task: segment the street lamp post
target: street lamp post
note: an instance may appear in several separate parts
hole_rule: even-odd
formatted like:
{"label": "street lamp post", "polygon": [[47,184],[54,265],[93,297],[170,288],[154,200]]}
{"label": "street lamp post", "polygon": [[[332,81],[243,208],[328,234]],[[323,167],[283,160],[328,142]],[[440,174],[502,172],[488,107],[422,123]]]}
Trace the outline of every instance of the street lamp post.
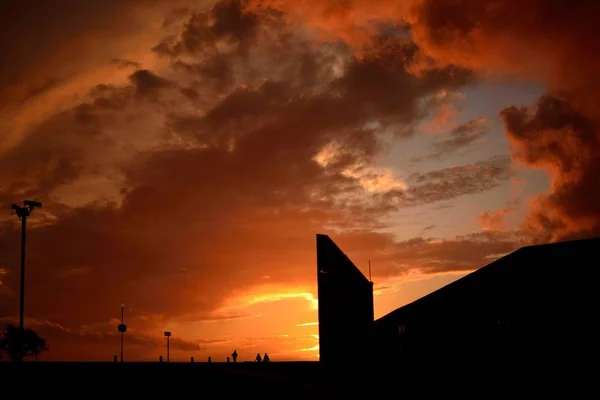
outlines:
{"label": "street lamp post", "polygon": [[40,202],[28,200],[25,200],[22,207],[16,204],[11,204],[11,209],[17,216],[21,222],[21,253],[20,261],[21,265],[20,284],[20,307],[19,326],[20,330],[24,330],[24,303],[25,281],[25,262],[26,240],[26,224],[27,218],[31,213],[34,208],[43,206]]}
{"label": "street lamp post", "polygon": [[170,342],[171,332],[167,331],[163,333],[165,334],[164,335],[167,339],[167,363],[169,363],[170,357]]}
{"label": "street lamp post", "polygon": [[118,332],[120,332],[120,362],[123,363],[124,355],[124,334],[127,330],[127,326],[124,323],[124,309],[125,305],[123,302],[121,305],[121,322],[118,326]]}

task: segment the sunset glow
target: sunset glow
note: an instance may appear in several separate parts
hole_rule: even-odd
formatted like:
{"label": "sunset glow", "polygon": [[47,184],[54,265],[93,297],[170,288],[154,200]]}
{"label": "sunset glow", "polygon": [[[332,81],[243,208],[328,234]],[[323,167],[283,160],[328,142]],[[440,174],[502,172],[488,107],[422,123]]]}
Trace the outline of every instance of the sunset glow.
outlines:
{"label": "sunset glow", "polygon": [[171,359],[225,360],[235,349],[245,361],[267,351],[273,360],[315,360],[319,359],[317,279],[315,234],[328,234],[374,284],[376,319],[526,244],[592,236],[600,233],[600,134],[600,43],[595,37],[600,6],[594,2],[575,2],[560,13],[546,0],[515,1],[451,0],[354,0],[350,1],[234,0],[80,1],[54,0],[31,7],[16,0],[0,12],[0,206],[0,321],[4,325],[19,320],[20,222],[10,212],[10,204],[33,198],[44,204],[28,218],[26,324],[48,340],[43,360],[112,360],[119,350],[120,303],[124,303],[126,359],[157,360],[165,351],[164,331],[171,331]]}

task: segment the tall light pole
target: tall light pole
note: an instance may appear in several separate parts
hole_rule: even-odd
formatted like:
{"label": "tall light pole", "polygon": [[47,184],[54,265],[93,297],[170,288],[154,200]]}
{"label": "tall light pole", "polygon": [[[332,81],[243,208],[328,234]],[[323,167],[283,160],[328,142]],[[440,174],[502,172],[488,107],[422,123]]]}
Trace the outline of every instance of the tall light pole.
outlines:
{"label": "tall light pole", "polygon": [[123,363],[124,355],[124,334],[127,330],[127,326],[124,323],[124,309],[125,305],[123,302],[121,305],[121,322],[118,326],[118,332],[120,332],[120,362]]}
{"label": "tall light pole", "polygon": [[20,288],[20,307],[19,326],[20,330],[24,330],[24,303],[25,281],[25,262],[26,240],[26,224],[27,218],[31,213],[34,208],[43,206],[40,202],[28,200],[25,200],[22,207],[16,204],[11,204],[11,209],[17,216],[21,222],[21,261]]}
{"label": "tall light pole", "polygon": [[165,334],[164,335],[167,339],[167,363],[169,363],[170,355],[170,342],[171,332],[167,331],[163,333]]}

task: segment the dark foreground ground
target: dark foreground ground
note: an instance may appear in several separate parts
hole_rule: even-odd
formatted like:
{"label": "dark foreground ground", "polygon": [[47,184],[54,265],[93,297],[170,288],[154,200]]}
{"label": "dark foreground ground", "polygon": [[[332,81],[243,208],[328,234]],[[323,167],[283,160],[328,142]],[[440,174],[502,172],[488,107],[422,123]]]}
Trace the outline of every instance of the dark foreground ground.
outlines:
{"label": "dark foreground ground", "polygon": [[475,364],[471,361],[455,359],[426,362],[416,361],[404,364],[350,365],[328,369],[317,362],[274,362],[269,364],[241,363],[236,364],[208,363],[82,363],[28,362],[21,364],[0,362],[0,381],[5,398],[21,393],[27,397],[52,396],[87,398],[106,397],[122,399],[144,396],[159,396],[201,398],[215,398],[254,397],[288,399],[304,398],[311,399],[337,397],[341,395],[348,397],[421,397],[427,395],[472,395],[485,398],[494,398],[502,394],[520,397],[524,395],[537,396],[548,394],[573,397],[579,393],[594,393],[598,391],[595,378],[585,372],[581,365],[563,364],[558,360],[541,363],[526,363],[520,362]]}
{"label": "dark foreground ground", "polygon": [[48,362],[38,361],[19,364],[6,362],[0,363],[0,382],[12,382],[23,381],[26,392],[37,389],[46,394],[91,396],[109,394],[131,397],[142,395],[172,395],[177,394],[194,397],[206,397],[209,393],[211,398],[238,396],[286,398],[300,396],[311,396],[308,398],[320,398],[329,394],[333,385],[327,385],[318,362],[273,362],[268,364],[246,363],[189,363],[126,362],[122,364],[106,362]]}

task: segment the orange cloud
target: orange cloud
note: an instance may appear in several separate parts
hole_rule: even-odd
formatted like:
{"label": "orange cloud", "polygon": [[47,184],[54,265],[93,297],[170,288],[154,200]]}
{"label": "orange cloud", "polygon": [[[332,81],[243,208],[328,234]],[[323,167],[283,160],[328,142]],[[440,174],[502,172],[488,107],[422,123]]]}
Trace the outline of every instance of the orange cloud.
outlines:
{"label": "orange cloud", "polygon": [[[111,62],[117,55],[123,59],[134,58],[141,59],[145,56],[140,50],[154,42],[161,33],[157,28],[170,8],[189,3],[184,0],[176,0],[170,3],[156,2],[152,5],[142,0],[136,0],[123,3],[111,3],[95,0],[82,3],[70,0],[59,0],[51,3],[41,4],[34,10],[22,3],[14,3],[3,10],[0,32],[0,55],[11,62],[4,63],[0,72],[0,130],[5,137],[0,143],[0,151],[18,143],[27,133],[28,128],[33,124],[40,123],[58,111],[71,107],[84,92],[97,82],[109,80],[116,83],[122,83],[130,71],[125,70],[119,71]],[[144,59],[144,65],[150,60]]]}
{"label": "orange cloud", "polygon": [[291,21],[300,21],[307,24],[316,31],[320,39],[329,40],[341,39],[353,46],[355,51],[367,50],[374,38],[380,33],[382,25],[386,25],[391,21],[397,21],[409,11],[410,2],[401,2],[386,0],[378,0],[320,1],[303,0],[299,1],[277,0],[251,0],[247,2],[246,9],[253,11],[258,11],[271,8],[284,11]]}
{"label": "orange cloud", "polygon": [[505,219],[512,209],[508,207],[505,208],[491,211],[487,211],[483,213],[479,216],[478,222],[487,230],[497,231],[504,230],[506,226],[506,222]]}

